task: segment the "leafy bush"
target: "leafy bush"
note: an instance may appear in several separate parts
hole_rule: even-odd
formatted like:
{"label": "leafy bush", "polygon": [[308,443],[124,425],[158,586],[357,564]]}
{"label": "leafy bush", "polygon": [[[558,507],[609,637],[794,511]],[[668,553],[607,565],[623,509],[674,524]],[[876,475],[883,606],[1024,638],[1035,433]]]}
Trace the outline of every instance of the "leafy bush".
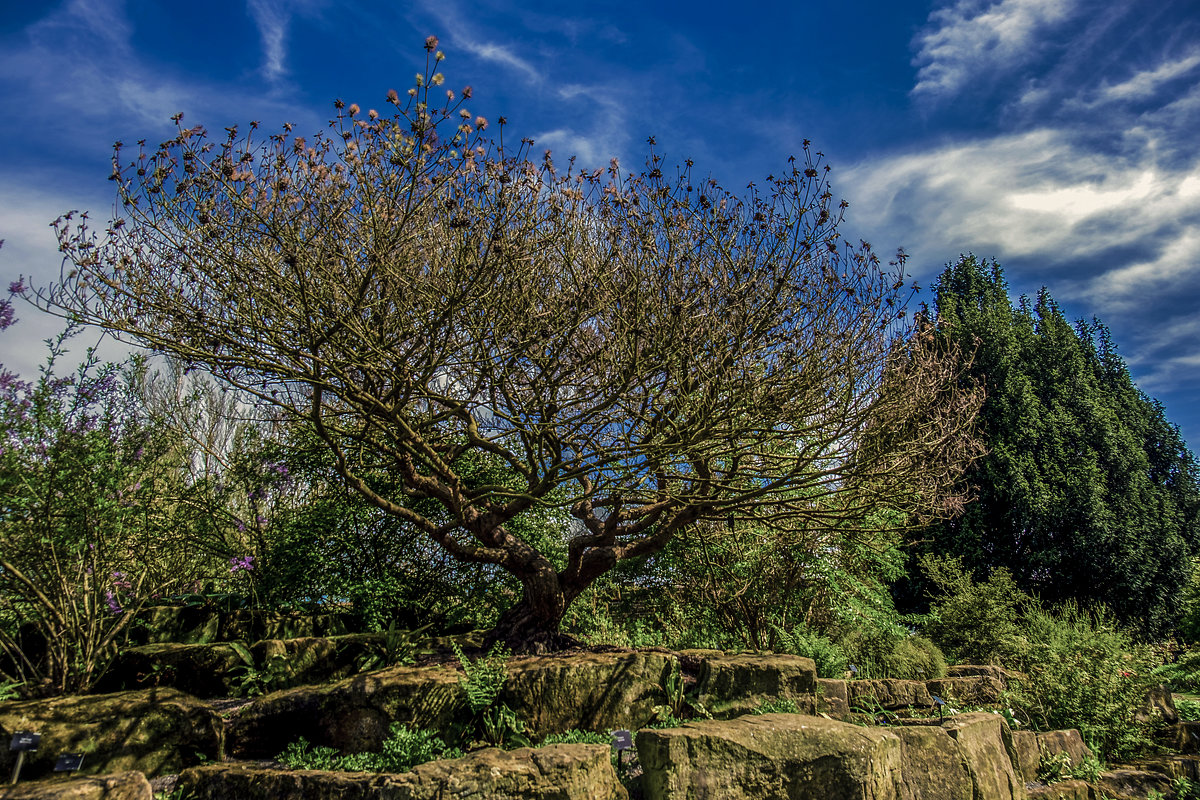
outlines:
{"label": "leafy bush", "polygon": [[323,746],[314,747],[302,737],[290,745],[275,759],[292,769],[402,773],[420,764],[439,759],[462,757],[462,751],[446,745],[438,735],[427,730],[410,728],[401,723],[393,723],[387,739],[382,743],[380,751],[342,755],[334,748]]}
{"label": "leafy bush", "polygon": [[893,649],[880,658],[879,667],[885,676],[891,678],[913,680],[930,680],[945,677],[947,669],[946,660],[941,650],[930,639],[914,635],[897,640]]}
{"label": "leafy bush", "polygon": [[1136,723],[1132,713],[1142,702],[1148,689],[1155,684],[1148,647],[1135,644],[1127,633],[1116,627],[1104,608],[1089,612],[1071,603],[1056,612],[1033,608],[1026,616],[1028,645],[1018,665],[1028,678],[1019,683],[1011,698],[1038,730],[1077,728],[1090,746],[1108,760],[1127,760],[1152,748],[1153,723]]}
{"label": "leafy bush", "polygon": [[1180,655],[1177,661],[1173,663],[1161,665],[1154,670],[1154,674],[1163,681],[1169,684],[1172,690],[1178,692],[1200,692],[1200,649],[1189,649]]}
{"label": "leafy bush", "polygon": [[1200,721],[1200,701],[1177,697],[1174,697],[1174,705],[1181,720]]}
{"label": "leafy bush", "polygon": [[846,672],[848,661],[847,655],[839,645],[821,634],[798,628],[790,632],[777,629],[776,634],[780,644],[778,651],[810,658],[815,662],[817,675],[822,678],[841,679]]}
{"label": "leafy bush", "polygon": [[1007,569],[997,568],[986,581],[977,582],[956,557],[927,555],[920,559],[920,566],[925,575],[939,589],[939,596],[932,601],[925,633],[956,663],[1013,663],[1022,650],[1021,618],[1023,609],[1034,605],[1034,599],[1020,590]]}

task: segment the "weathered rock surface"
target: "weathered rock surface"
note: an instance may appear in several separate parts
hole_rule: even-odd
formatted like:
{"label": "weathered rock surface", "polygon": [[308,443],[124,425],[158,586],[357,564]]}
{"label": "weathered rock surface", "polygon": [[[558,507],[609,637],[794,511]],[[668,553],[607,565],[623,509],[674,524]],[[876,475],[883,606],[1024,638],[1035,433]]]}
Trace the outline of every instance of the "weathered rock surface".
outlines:
{"label": "weathered rock surface", "polygon": [[1070,767],[1077,767],[1084,759],[1093,755],[1089,747],[1084,743],[1078,730],[1074,729],[1052,731],[1036,733],[1041,758],[1045,758],[1060,753],[1067,753],[1070,758]]}
{"label": "weathered rock surface", "polygon": [[1124,800],[1128,798],[1146,798],[1152,790],[1164,795],[1171,794],[1170,779],[1160,773],[1130,769],[1119,769],[1101,773],[1097,785],[1103,795],[1112,800]]}
{"label": "weathered rock surface", "polygon": [[1149,689],[1140,707],[1134,710],[1134,721],[1142,723],[1159,720],[1167,724],[1174,724],[1179,722],[1178,712],[1174,705],[1172,692],[1164,685],[1159,686]]}
{"label": "weathered rock surface", "polygon": [[797,798],[872,800],[1024,800],[1024,782],[1015,774],[1011,736],[1003,717],[985,713],[957,715],[940,726],[862,727],[821,717],[786,714],[747,716],[735,720],[694,722],[675,729],[640,731],[636,738],[646,800],[793,800]]}
{"label": "weathered rock surface", "polygon": [[1017,776],[1013,763],[1018,760],[1007,723],[998,715],[982,712],[957,715],[943,722],[943,727],[957,743],[967,765],[974,788],[974,797],[978,800],[1020,800],[1024,795],[1024,781]]}
{"label": "weathered rock surface", "polygon": [[[223,721],[212,709],[194,697],[172,689],[153,689],[99,695],[73,696],[0,704],[0,740],[6,741],[17,731],[38,732],[42,737],[39,749],[27,755],[21,776],[31,778],[50,773],[59,754],[84,753],[83,773],[96,774],[135,769],[151,776],[175,772],[202,759],[217,759],[223,755]],[[15,754],[0,748],[0,775],[11,771]]]}
{"label": "weathered rock surface", "polygon": [[1200,721],[1181,721],[1173,727],[1172,739],[1174,747],[1178,752],[1187,754],[1200,752]]}
{"label": "weathered rock surface", "polygon": [[223,643],[207,644],[179,644],[158,643],[123,649],[97,685],[97,690],[106,693],[157,686],[172,687],[197,697],[210,698],[233,694],[236,683],[234,669],[244,663],[231,646]]}
{"label": "weathered rock surface", "polygon": [[449,798],[479,798],[483,800],[625,800],[629,796],[618,780],[605,745],[560,745],[506,751],[490,748],[460,758],[422,764],[405,774],[387,774],[281,770],[226,764],[189,769],[181,774],[176,787],[195,800],[390,800],[445,800]]}
{"label": "weathered rock surface", "polygon": [[728,720],[691,723],[675,729],[638,731],[636,743],[643,774],[643,787],[647,800],[762,800],[773,798],[827,798],[831,800],[895,800],[902,759],[900,737],[882,729],[861,727],[820,717],[788,714],[768,714]]}
{"label": "weathered rock surface", "polygon": [[0,800],[152,800],[152,788],[144,774],[135,770],[101,776],[81,776],[29,783],[20,783],[15,786],[0,786]]}
{"label": "weathered rock surface", "polygon": [[1039,784],[1027,789],[1026,796],[1029,800],[1092,800],[1094,796],[1092,788],[1086,781],[1075,779],[1061,781],[1051,784]]}
{"label": "weathered rock surface", "polygon": [[1194,782],[1200,782],[1200,756],[1194,755],[1165,755],[1141,759],[1132,765],[1136,769],[1163,774],[1172,779],[1185,778]]}
{"label": "weathered rock surface", "polygon": [[[110,692],[153,686],[170,686],[202,698],[226,697],[238,693],[244,661],[227,641],[200,644],[151,644],[127,648],[122,651],[96,687],[99,691]],[[322,683],[345,678],[357,673],[360,660],[376,648],[382,648],[385,634],[373,633],[340,636],[261,640],[247,646],[257,667],[261,669],[271,657],[282,656],[289,670],[288,686]]]}
{"label": "weathered rock surface", "polygon": [[973,800],[973,784],[970,773],[956,742],[943,727],[915,726],[891,729],[901,739],[901,772],[897,790],[898,800]]}
{"label": "weathered rock surface", "polygon": [[856,680],[847,682],[849,704],[852,709],[873,710],[875,705],[889,711],[906,709],[911,706],[921,709],[927,709],[935,705],[924,682],[908,680],[884,679],[882,680]]}
{"label": "weathered rock surface", "polygon": [[675,665],[674,656],[659,652],[572,653],[531,658],[512,658],[508,666],[508,677],[499,699],[506,703],[526,721],[535,737],[572,730],[610,731],[617,728],[636,730],[654,719],[653,707],[666,701],[663,686]]}
{"label": "weathered rock surface", "polygon": [[274,757],[288,743],[302,736],[314,744],[336,747],[348,753],[377,750],[387,736],[392,721],[433,730],[445,730],[464,717],[465,699],[458,681],[460,673],[448,667],[398,667],[362,674],[328,685],[299,687],[276,692],[257,699],[242,709],[229,723],[229,751],[236,758]]}
{"label": "weathered rock surface", "polygon": [[718,719],[734,717],[754,710],[765,700],[792,699],[802,711],[812,714],[815,710],[815,694],[817,683],[815,664],[810,658],[783,654],[734,654],[714,653],[702,659],[696,685],[697,699]]}
{"label": "weathered rock surface", "polygon": [[817,711],[836,717],[844,716],[850,713],[847,681],[832,679],[818,679],[817,702]]}
{"label": "weathered rock surface", "polygon": [[972,676],[961,676],[925,681],[929,695],[937,695],[948,703],[970,705],[993,705],[999,703],[1006,685],[1003,680],[988,675],[976,675]]}
{"label": "weathered rock surface", "polygon": [[[273,757],[289,742],[301,736],[315,744],[333,746],[350,753],[377,750],[394,721],[442,732],[470,717],[459,681],[462,672],[447,666],[430,667],[398,667],[362,674],[329,685],[300,687],[273,693],[251,703],[238,714],[230,727],[230,752],[238,758]],[[653,719],[653,707],[666,701],[662,686],[675,661],[671,654],[655,652],[617,652],[613,653],[573,653],[535,658],[512,658],[509,663],[509,675],[499,698],[526,721],[534,737],[573,729],[606,731],[616,728],[637,729]]]}
{"label": "weathered rock surface", "polygon": [[1014,749],[1017,760],[1016,767],[1021,779],[1027,783],[1036,781],[1040,764],[1041,753],[1039,747],[1037,732],[1026,730],[1012,730],[1011,735]]}

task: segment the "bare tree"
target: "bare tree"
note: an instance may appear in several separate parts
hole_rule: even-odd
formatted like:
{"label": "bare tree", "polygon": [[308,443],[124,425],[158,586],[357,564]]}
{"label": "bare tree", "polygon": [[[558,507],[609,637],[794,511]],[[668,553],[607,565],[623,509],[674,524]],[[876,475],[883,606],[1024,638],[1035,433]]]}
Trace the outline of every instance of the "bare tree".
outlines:
{"label": "bare tree", "polygon": [[[957,387],[955,369],[912,335],[902,310],[908,290],[901,274],[837,235],[845,204],[835,205],[820,154],[811,153],[741,199],[693,176],[691,162],[669,177],[652,149],[645,171],[557,169],[549,151],[534,160],[530,140],[509,148],[483,138],[488,122],[463,108],[472,91],[445,91],[432,36],[427,69],[404,97],[390,91],[388,116],[339,103],[328,133],[305,140],[285,130],[260,142],[257,122],[218,141],[176,119],[178,136],[125,162],[119,143],[113,161],[120,205],[103,232],[69,214],[55,223],[65,257],[62,281],[34,295],[40,307],[98,325],[154,351],[170,353],[308,422],[335,454],[339,471],[351,487],[463,561],[496,564],[522,581],[524,598],[502,615],[494,634],[525,650],[559,646],[558,626],[568,604],[616,562],[657,552],[679,529],[698,520],[741,516],[785,527],[799,521],[861,519],[863,506],[886,501],[920,517],[945,510],[950,483],[974,450],[964,433],[978,403],[972,387]],[[508,521],[546,502],[564,502],[581,524],[561,565],[510,531]],[[497,459],[517,476],[517,484],[469,486],[455,465],[472,451]],[[369,475],[382,467],[403,479],[400,492],[379,493]],[[412,510],[419,498],[434,499],[446,514],[435,519]]]}

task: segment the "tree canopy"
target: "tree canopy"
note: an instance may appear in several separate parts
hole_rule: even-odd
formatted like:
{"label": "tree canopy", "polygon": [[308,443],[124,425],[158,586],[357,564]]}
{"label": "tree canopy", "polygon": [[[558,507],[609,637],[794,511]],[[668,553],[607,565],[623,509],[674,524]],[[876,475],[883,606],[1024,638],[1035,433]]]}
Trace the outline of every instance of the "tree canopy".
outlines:
{"label": "tree canopy", "polygon": [[[690,162],[669,176],[653,149],[644,171],[559,169],[549,151],[535,159],[528,139],[513,148],[484,138],[488,122],[464,108],[472,90],[445,91],[433,39],[427,69],[407,95],[388,93],[389,115],[339,102],[328,133],[305,139],[285,130],[261,140],[256,123],[216,140],[177,117],[178,135],[154,149],[142,142],[130,161],[119,143],[113,161],[118,213],[101,231],[69,213],[55,224],[66,261],[61,282],[33,294],[40,307],[107,328],[119,337],[197,365],[310,426],[334,455],[337,470],[355,491],[461,561],[498,565],[521,581],[524,599],[502,617],[495,633],[522,648],[555,647],[558,623],[571,600],[618,561],[657,553],[678,530],[702,520],[751,519],[777,530],[848,525],[883,504],[917,520],[936,517],[955,507],[951,485],[976,451],[968,429],[980,396],[960,375],[960,361],[946,356],[905,317],[906,285],[901,271],[838,234],[844,206],[834,202],[820,154],[810,152],[742,199],[694,176]],[[548,503],[566,508],[575,519],[561,564],[514,531],[511,521]],[[484,455],[516,478],[502,483],[468,482],[461,471],[472,454]]]}
{"label": "tree canopy", "polygon": [[958,555],[978,575],[1002,567],[1011,572],[1020,587],[1051,602],[1072,601],[1108,604],[1122,621],[1149,635],[1161,635],[1176,626],[1180,593],[1188,580],[1188,557],[1200,548],[1200,485],[1194,460],[1175,426],[1166,420],[1162,405],[1137,389],[1107,330],[1099,321],[1070,323],[1045,288],[1031,302],[1024,297],[1013,307],[1000,265],[967,256],[945,270],[935,286],[938,340],[975,355],[968,373],[985,383],[988,395],[979,416],[980,433],[989,452],[966,473],[963,489],[976,498],[960,517],[932,526],[922,550]]}

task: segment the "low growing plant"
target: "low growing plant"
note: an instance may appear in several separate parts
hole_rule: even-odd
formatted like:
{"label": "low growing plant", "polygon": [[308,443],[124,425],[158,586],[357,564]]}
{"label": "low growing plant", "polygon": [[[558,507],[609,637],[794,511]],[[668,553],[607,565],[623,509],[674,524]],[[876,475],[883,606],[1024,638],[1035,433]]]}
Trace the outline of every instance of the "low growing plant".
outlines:
{"label": "low growing plant", "polygon": [[295,671],[291,660],[286,654],[278,653],[267,656],[261,664],[257,664],[250,650],[241,642],[231,642],[230,646],[244,663],[235,667],[238,694],[247,697],[253,697],[287,687],[295,679]]}
{"label": "low growing plant", "polygon": [[756,708],[750,712],[754,715],[760,715],[772,713],[785,713],[796,714],[801,713],[799,707],[795,701],[789,698],[776,698],[771,700],[762,700]]}
{"label": "low growing plant", "polygon": [[421,642],[432,623],[410,630],[397,629],[394,619],[385,632],[382,643],[370,643],[366,652],[357,659],[358,670],[364,672],[399,665],[409,665],[415,663],[416,656],[433,652]]}
{"label": "low growing plant", "polygon": [[511,654],[507,647],[498,643],[485,655],[473,661],[466,657],[462,649],[457,643],[453,643],[452,648],[465,674],[458,680],[466,695],[468,705],[474,717],[462,733],[462,742],[467,743],[481,741],[490,746],[529,746],[529,741],[525,735],[526,725],[511,708],[497,699],[507,677],[507,661]]}
{"label": "low growing plant", "polygon": [[313,746],[302,737],[288,746],[276,759],[292,769],[397,773],[406,772],[420,764],[439,759],[460,757],[464,754],[457,748],[448,746],[437,734],[427,730],[411,728],[401,723],[393,723],[379,751],[341,755],[335,748],[324,746]]}

